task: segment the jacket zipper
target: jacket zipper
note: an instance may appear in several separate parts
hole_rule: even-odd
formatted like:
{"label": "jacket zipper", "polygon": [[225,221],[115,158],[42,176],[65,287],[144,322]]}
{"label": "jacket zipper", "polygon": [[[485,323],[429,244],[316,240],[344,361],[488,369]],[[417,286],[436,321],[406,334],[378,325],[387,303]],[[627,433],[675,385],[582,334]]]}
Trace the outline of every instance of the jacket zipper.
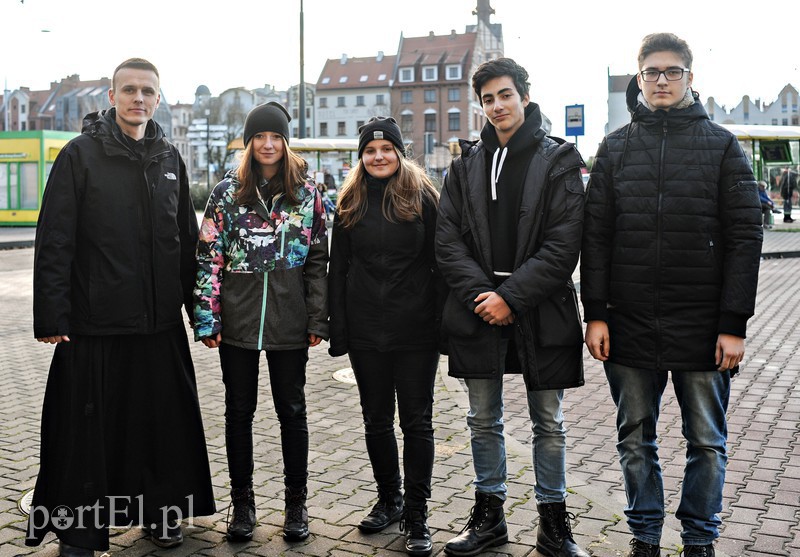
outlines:
{"label": "jacket zipper", "polygon": [[657,212],[656,216],[657,224],[656,253],[655,294],[655,309],[656,343],[656,370],[661,370],[661,339],[660,304],[661,253],[662,231],[662,203],[666,144],[668,127],[666,121],[663,124],[663,130],[661,144],[657,199]]}
{"label": "jacket zipper", "polygon": [[268,272],[265,270],[264,275],[262,297],[261,316],[259,329],[258,346],[259,351],[263,349],[263,343],[264,329],[266,317],[267,290],[268,284]]}

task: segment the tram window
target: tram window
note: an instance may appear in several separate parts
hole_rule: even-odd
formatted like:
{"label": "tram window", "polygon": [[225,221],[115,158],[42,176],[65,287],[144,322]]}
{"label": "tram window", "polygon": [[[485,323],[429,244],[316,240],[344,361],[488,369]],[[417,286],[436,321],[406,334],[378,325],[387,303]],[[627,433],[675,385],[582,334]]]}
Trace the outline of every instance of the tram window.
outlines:
{"label": "tram window", "polygon": [[0,164],[0,209],[8,209],[8,174],[9,164]]}
{"label": "tram window", "polygon": [[19,192],[18,183],[18,164],[11,163],[8,168],[10,175],[8,190],[9,194],[8,199],[9,204],[8,208],[14,209],[18,208],[18,190]]}
{"label": "tram window", "polygon": [[38,209],[38,173],[37,164],[33,163],[21,163],[20,188],[20,209]]}

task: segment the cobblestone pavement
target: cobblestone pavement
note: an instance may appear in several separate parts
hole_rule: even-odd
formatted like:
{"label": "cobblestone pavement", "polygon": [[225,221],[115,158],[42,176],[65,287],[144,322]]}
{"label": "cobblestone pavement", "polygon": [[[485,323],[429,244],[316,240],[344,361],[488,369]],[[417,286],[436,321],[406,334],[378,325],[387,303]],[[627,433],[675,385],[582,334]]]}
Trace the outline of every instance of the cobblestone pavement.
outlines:
{"label": "cobblestone pavement", "polygon": [[[252,542],[233,544],[224,540],[228,493],[224,438],[224,402],[217,353],[193,342],[192,348],[219,512],[185,526],[186,541],[171,551],[157,548],[137,528],[113,531],[111,554],[120,556],[253,555],[341,556],[352,555],[405,555],[397,524],[378,534],[363,536],[355,526],[374,501],[375,492],[364,444],[357,390],[353,384],[336,380],[333,373],[349,365],[347,358],[329,358],[326,343],[311,350],[307,391],[311,439],[309,501],[311,537],[302,543],[288,544],[282,538],[282,483],[279,429],[264,372],[254,430],[256,453],[255,485],[259,524]],[[800,361],[795,360],[800,344],[796,313],[800,299],[800,259],[764,259],[761,267],[758,306],[750,323],[745,366],[733,383],[729,417],[729,464],[724,499],[722,536],[717,544],[717,555],[760,557],[800,555],[800,447],[798,425],[800,418]],[[57,555],[57,545],[51,534],[38,549],[23,546],[25,518],[16,505],[33,486],[38,468],[38,442],[41,405],[52,348],[33,341],[31,317],[31,249],[0,250],[0,293],[8,319],[0,322],[0,470],[0,555]],[[586,358],[586,387],[567,391],[564,403],[568,429],[568,506],[575,515],[574,533],[579,544],[598,557],[625,555],[630,537],[622,515],[625,499],[615,446],[614,411],[601,365]],[[434,555],[443,555],[443,544],[460,530],[473,502],[471,457],[465,420],[466,400],[462,383],[446,375],[447,358],[442,358],[436,385],[434,415],[436,454],[429,522],[434,540]],[[524,387],[518,377],[509,377],[505,386],[509,467],[509,497],[506,507],[511,542],[483,555],[533,556],[537,521]],[[668,386],[660,424],[660,453],[665,481],[668,515],[662,544],[664,556],[679,554],[679,525],[674,518],[685,458],[678,407]],[[800,252],[800,234],[767,232],[764,251]]]}

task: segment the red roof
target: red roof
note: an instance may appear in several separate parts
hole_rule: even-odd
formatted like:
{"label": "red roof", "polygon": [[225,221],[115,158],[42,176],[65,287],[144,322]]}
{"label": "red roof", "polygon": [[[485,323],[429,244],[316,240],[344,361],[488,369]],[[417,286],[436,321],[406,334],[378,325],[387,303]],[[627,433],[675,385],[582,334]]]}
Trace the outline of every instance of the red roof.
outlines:
{"label": "red roof", "polygon": [[396,59],[395,55],[375,57],[347,58],[343,56],[342,59],[327,59],[316,85],[317,91],[324,90],[378,87],[389,87]]}

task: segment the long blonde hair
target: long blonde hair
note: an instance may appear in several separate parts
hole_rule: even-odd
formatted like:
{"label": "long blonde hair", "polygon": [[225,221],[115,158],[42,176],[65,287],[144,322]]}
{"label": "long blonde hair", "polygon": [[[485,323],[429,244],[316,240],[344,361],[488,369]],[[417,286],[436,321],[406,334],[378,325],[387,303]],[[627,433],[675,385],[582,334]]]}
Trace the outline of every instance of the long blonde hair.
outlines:
{"label": "long blonde hair", "polygon": [[[281,137],[284,148],[283,154],[278,171],[269,184],[269,190],[272,194],[283,193],[291,204],[299,203],[297,188],[306,183],[306,172],[307,164],[305,160],[291,150],[285,138]],[[235,193],[236,202],[241,205],[253,206],[258,203],[258,196],[257,189],[263,178],[260,165],[256,162],[253,153],[254,142],[250,141],[243,152],[240,164],[236,171],[237,178],[240,184]]]}
{"label": "long blonde hair", "polygon": [[[438,206],[439,194],[422,168],[412,160],[407,159],[395,148],[399,163],[398,170],[390,178],[385,189],[382,210],[384,216],[389,222],[411,221],[418,217],[422,218],[423,202],[428,199]],[[343,184],[337,200],[337,211],[340,223],[345,228],[351,228],[363,218],[367,209],[367,179],[369,175],[364,166],[363,160],[359,159],[358,165],[350,171]]]}

